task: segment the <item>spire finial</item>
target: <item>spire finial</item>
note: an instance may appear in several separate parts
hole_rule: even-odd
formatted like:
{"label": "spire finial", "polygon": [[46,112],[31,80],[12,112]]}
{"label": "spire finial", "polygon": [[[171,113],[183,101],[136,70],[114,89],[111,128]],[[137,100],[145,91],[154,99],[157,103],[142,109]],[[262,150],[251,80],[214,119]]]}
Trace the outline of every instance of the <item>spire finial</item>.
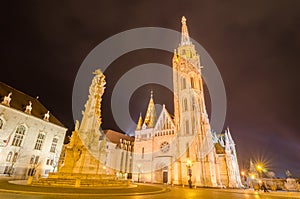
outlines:
{"label": "spire finial", "polygon": [[141,130],[142,128],[143,123],[141,111],[140,113],[140,117],[139,115],[138,123],[136,129],[137,130]]}
{"label": "spire finial", "polygon": [[191,44],[189,36],[187,27],[186,22],[186,18],[183,16],[181,21],[182,25],[182,34],[181,41],[181,45],[189,45]]}
{"label": "spire finial", "polygon": [[150,94],[151,92],[151,99],[153,99],[153,90],[151,90]]}

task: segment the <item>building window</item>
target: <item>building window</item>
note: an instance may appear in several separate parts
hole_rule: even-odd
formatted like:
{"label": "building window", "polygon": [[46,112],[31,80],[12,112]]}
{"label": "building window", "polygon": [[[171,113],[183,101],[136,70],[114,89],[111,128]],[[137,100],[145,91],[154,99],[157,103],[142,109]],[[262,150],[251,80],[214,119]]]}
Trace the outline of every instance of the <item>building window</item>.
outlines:
{"label": "building window", "polygon": [[34,149],[39,150],[41,150],[42,145],[45,138],[45,134],[43,133],[39,133],[38,135]]}
{"label": "building window", "polygon": [[52,143],[50,150],[50,152],[56,153],[55,152],[58,141],[58,138],[54,137],[56,138],[53,138]]}
{"label": "building window", "polygon": [[5,166],[4,174],[9,174],[11,167],[9,166]]}
{"label": "building window", "polygon": [[9,152],[6,159],[7,162],[10,162],[13,154],[12,152]]}
{"label": "building window", "polygon": [[18,126],[16,131],[14,137],[12,144],[14,146],[19,146],[17,147],[21,146],[23,139],[24,139],[25,131],[26,130],[24,126],[23,125],[19,125],[21,126]]}
{"label": "building window", "polygon": [[36,156],[32,155],[30,160],[30,164],[33,164],[34,162],[35,157]]}
{"label": "building window", "polygon": [[36,170],[34,169],[36,168],[30,168],[28,171],[27,175],[30,176],[34,176]]}
{"label": "building window", "polygon": [[34,164],[38,164],[39,160],[39,156],[36,156],[35,159]]}
{"label": "building window", "polygon": [[186,89],[186,80],[183,76],[182,81],[182,89]]}
{"label": "building window", "polygon": [[189,135],[189,121],[187,119],[185,123],[187,124],[185,124],[186,130],[186,135]]}
{"label": "building window", "polygon": [[195,88],[194,82],[194,78],[192,77],[190,78],[191,84],[191,88]]}
{"label": "building window", "polygon": [[144,147],[142,147],[142,159],[144,159]]}
{"label": "building window", "polygon": [[195,103],[195,99],[196,98],[192,97],[192,109],[194,112],[196,104]]}
{"label": "building window", "polygon": [[187,141],[186,146],[186,157],[189,158],[190,156],[189,143]]}
{"label": "building window", "polygon": [[187,99],[185,97],[183,100],[183,110],[185,111],[189,110],[188,109]]}
{"label": "building window", "polygon": [[18,157],[18,153],[15,153],[13,157],[12,162],[16,162],[16,161]]}
{"label": "building window", "polygon": [[2,119],[0,117],[0,128],[1,130],[3,126],[3,122],[4,123]]}

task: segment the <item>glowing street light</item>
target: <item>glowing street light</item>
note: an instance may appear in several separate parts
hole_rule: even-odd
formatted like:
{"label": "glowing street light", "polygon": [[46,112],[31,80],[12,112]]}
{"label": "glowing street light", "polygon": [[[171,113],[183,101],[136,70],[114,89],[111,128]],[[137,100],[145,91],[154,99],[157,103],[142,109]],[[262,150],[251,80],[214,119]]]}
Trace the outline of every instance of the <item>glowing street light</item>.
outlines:
{"label": "glowing street light", "polygon": [[262,165],[258,164],[257,167],[258,170],[261,171],[262,171],[263,168]]}

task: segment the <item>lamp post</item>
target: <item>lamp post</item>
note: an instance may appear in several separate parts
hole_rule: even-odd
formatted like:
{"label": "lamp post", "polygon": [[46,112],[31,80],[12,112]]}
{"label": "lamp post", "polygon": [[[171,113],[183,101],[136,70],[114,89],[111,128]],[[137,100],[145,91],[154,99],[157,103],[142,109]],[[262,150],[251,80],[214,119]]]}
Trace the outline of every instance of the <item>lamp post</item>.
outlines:
{"label": "lamp post", "polygon": [[245,187],[246,183],[246,175],[244,171],[241,171],[242,181],[242,183]]}
{"label": "lamp post", "polygon": [[138,184],[140,181],[140,172],[141,164],[139,163],[137,164],[138,170]]}

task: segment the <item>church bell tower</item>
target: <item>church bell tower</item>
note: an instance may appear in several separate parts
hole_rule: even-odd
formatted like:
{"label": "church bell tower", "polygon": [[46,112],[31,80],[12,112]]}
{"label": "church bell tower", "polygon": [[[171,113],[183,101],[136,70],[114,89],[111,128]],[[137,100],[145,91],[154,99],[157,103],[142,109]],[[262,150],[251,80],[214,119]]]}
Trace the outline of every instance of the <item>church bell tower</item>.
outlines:
{"label": "church bell tower", "polygon": [[211,130],[205,105],[203,89],[203,83],[201,73],[200,57],[190,39],[186,22],[186,18],[182,16],[182,26],[181,41],[177,49],[175,49],[173,59],[173,78],[174,100],[174,118],[178,134],[178,143],[179,149],[177,153],[180,159],[182,175],[185,175],[186,166],[183,162],[192,161],[200,166],[201,170],[197,175],[196,180],[200,185],[207,186],[214,186],[216,182],[214,154],[214,146],[212,140]]}

